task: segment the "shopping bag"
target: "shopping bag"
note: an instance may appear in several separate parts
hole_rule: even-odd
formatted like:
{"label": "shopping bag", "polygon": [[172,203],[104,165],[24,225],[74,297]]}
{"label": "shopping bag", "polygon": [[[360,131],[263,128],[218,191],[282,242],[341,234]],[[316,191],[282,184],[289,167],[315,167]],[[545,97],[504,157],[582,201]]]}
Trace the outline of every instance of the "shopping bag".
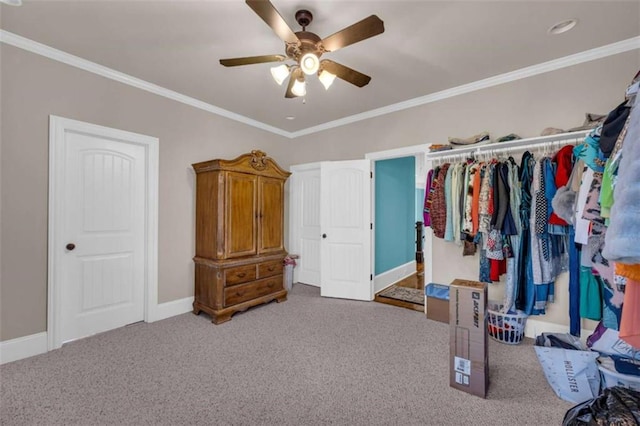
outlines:
{"label": "shopping bag", "polygon": [[548,382],[559,398],[577,404],[593,398],[599,394],[600,384],[600,376],[596,360],[599,354],[588,350],[573,350],[554,347],[534,346],[536,353]]}

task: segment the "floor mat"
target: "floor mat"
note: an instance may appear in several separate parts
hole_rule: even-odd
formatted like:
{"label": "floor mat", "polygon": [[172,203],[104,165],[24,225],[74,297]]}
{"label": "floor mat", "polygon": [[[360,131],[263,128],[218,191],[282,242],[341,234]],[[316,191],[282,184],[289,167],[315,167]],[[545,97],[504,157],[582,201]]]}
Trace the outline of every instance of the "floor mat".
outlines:
{"label": "floor mat", "polygon": [[388,288],[384,290],[377,294],[377,296],[399,300],[421,305],[424,305],[424,291],[422,290],[393,285]]}

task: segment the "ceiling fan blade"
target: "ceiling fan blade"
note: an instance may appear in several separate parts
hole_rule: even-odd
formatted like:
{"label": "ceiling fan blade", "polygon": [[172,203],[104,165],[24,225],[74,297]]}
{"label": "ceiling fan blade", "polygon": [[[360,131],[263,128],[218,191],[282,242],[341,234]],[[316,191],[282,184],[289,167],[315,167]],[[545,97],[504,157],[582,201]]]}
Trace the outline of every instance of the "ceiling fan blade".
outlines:
{"label": "ceiling fan blade", "polygon": [[285,98],[293,98],[298,97],[292,91],[293,86],[296,80],[300,75],[302,72],[299,68],[295,68],[291,73],[290,75],[288,84],[287,89],[285,94]]}
{"label": "ceiling fan blade", "polygon": [[229,67],[247,65],[260,63],[279,62],[283,61],[287,58],[282,55],[263,55],[261,56],[245,57],[239,58],[221,59],[220,62],[221,65]]}
{"label": "ceiling fan blade", "polygon": [[270,26],[279,38],[288,43],[299,43],[299,39],[272,4],[267,0],[246,0],[246,4],[266,23]]}
{"label": "ceiling fan blade", "polygon": [[353,84],[358,87],[362,87],[366,85],[371,81],[371,77],[361,73],[348,67],[330,60],[325,59],[321,61],[321,68],[335,75],[339,78]]}
{"label": "ceiling fan blade", "polygon": [[384,32],[384,24],[382,20],[375,15],[372,15],[344,29],[325,38],[321,42],[325,50],[329,52],[337,50],[366,39],[375,36]]}

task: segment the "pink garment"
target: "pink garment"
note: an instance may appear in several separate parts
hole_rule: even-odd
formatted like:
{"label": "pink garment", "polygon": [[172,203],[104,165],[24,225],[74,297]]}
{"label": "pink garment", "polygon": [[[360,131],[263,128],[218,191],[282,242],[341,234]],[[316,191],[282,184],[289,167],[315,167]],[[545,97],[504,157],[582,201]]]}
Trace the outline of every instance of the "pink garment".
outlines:
{"label": "pink garment", "polygon": [[619,333],[619,337],[627,343],[636,349],[640,349],[640,281],[635,281],[627,278],[627,283],[625,288],[624,301],[621,318]]}

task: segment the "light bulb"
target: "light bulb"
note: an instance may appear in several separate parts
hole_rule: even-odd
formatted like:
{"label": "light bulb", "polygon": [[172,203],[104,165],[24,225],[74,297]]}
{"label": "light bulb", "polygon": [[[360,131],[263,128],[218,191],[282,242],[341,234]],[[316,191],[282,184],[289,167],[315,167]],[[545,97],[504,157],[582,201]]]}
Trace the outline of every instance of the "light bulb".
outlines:
{"label": "light bulb", "polygon": [[319,65],[319,59],[315,54],[310,52],[303,55],[300,61],[300,67],[305,74],[310,75],[314,74],[318,71]]}
{"label": "light bulb", "polygon": [[327,91],[334,81],[336,77],[337,76],[325,70],[321,70],[318,76],[318,77],[320,81],[323,85],[325,88]]}
{"label": "light bulb", "polygon": [[306,84],[304,80],[302,80],[296,79],[291,89],[291,91],[294,95],[299,97],[301,96],[305,96],[306,94]]}
{"label": "light bulb", "polygon": [[278,85],[282,85],[282,84],[289,74],[289,67],[284,64],[279,66],[271,68],[271,73],[273,78]]}

